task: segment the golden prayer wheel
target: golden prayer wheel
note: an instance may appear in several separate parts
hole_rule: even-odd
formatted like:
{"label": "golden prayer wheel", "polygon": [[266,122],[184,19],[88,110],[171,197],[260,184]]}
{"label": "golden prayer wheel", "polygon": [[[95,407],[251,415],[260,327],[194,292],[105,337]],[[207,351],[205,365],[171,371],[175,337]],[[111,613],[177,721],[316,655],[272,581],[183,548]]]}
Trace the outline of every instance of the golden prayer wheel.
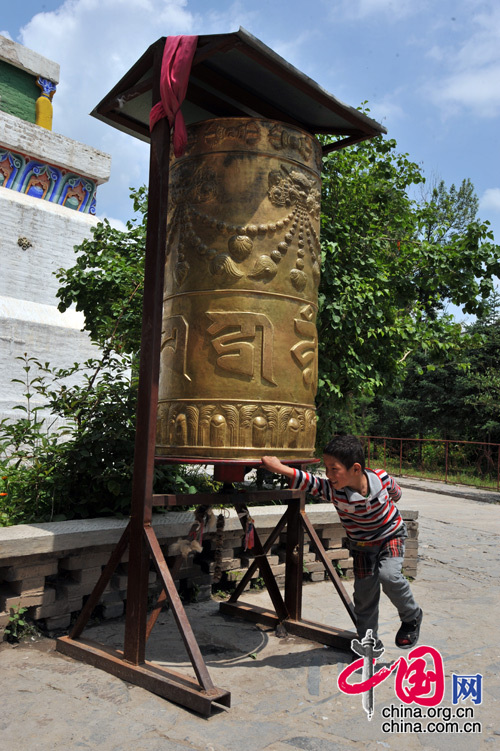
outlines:
{"label": "golden prayer wheel", "polygon": [[320,274],[320,247],[319,240],[321,147],[309,133],[279,122],[248,118],[227,118],[198,123],[189,127],[186,153],[171,163],[160,373],[157,443],[157,455],[190,459],[258,459],[267,452],[289,459],[309,458],[314,452],[316,425],[314,398],[317,386],[317,291]]}

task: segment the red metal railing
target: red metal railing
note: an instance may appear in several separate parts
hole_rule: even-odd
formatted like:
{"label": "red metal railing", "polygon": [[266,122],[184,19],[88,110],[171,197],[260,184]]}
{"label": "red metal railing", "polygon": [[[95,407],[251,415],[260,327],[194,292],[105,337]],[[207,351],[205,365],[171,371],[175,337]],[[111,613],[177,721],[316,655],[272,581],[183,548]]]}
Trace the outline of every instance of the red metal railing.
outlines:
{"label": "red metal railing", "polygon": [[380,466],[394,474],[419,477],[427,479],[437,479],[450,484],[463,484],[492,489],[500,490],[500,443],[461,441],[445,439],[401,438],[381,436],[359,436],[365,447],[368,466]]}

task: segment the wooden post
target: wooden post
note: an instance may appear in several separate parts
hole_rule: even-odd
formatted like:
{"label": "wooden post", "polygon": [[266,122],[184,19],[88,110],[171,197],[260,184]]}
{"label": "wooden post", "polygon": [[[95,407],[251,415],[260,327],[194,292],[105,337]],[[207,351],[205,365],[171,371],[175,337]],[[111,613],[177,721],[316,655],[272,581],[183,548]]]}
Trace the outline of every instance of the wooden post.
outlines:
{"label": "wooden post", "polygon": [[[151,524],[154,462],[161,334],[167,214],[170,143],[170,125],[165,117],[158,122],[151,134],[147,235],[139,381],[130,530],[130,549],[124,651],[125,659],[135,665],[144,662],[146,641],[148,582],[150,557],[143,530]],[[158,50],[155,57],[154,76],[153,105],[160,100],[159,84],[162,54]]]}

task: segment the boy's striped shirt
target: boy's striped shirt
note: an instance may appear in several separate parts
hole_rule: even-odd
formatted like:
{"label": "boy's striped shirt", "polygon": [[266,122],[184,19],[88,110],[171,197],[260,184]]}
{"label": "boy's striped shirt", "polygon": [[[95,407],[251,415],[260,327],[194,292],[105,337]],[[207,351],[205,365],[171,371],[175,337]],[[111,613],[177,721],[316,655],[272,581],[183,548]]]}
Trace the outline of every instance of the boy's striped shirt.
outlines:
{"label": "boy's striped shirt", "polygon": [[307,472],[295,469],[295,474],[291,487],[299,489],[333,503],[338,513],[341,522],[351,540],[361,542],[378,542],[394,535],[403,526],[403,520],[395,504],[401,497],[401,489],[390,475],[384,470],[365,470],[369,486],[369,496],[366,498],[359,493],[347,487],[336,491],[327,478],[322,478]]}

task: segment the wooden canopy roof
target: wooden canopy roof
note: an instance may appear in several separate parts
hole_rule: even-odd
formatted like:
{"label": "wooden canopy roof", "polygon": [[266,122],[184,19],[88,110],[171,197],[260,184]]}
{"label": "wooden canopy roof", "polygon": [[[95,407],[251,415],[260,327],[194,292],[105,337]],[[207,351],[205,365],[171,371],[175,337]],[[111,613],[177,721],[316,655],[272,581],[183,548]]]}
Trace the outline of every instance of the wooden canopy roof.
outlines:
{"label": "wooden canopy roof", "polygon": [[[186,98],[182,105],[182,111],[187,125],[210,118],[229,117],[260,117],[293,124],[313,134],[326,134],[343,137],[323,148],[326,153],[386,132],[383,126],[352,107],[343,103],[286,61],[241,27],[235,33],[199,36],[190,76]],[[94,109],[91,114],[101,120],[142,140],[150,141],[149,114],[153,103],[154,61],[162,57],[165,40],[163,36],[151,46]]]}

